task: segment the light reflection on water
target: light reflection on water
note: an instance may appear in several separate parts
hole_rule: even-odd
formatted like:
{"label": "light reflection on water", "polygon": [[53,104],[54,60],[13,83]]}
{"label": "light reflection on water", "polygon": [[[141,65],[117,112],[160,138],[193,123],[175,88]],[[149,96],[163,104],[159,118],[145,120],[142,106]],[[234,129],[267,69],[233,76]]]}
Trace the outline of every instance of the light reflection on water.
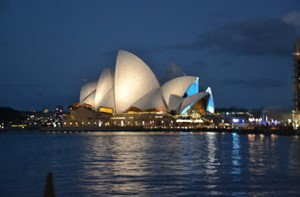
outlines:
{"label": "light reflection on water", "polygon": [[57,196],[112,196],[125,195],[148,196],[208,195],[257,196],[268,196],[288,194],[293,195],[299,194],[300,176],[300,139],[296,136],[281,136],[273,135],[267,136],[250,134],[246,135],[209,133],[187,133],[183,132],[171,133],[145,133],[123,132],[72,134],[46,134],[35,132],[27,133],[14,132],[0,134],[0,176],[0,196],[41,196],[45,182],[46,175],[49,171],[53,172]]}
{"label": "light reflection on water", "polygon": [[[241,158],[240,153],[240,146],[239,135],[235,133],[232,133],[232,155],[231,153],[232,159],[232,165],[231,174],[241,175],[240,162]],[[233,177],[236,179],[233,181],[240,181],[239,176],[237,177]]]}

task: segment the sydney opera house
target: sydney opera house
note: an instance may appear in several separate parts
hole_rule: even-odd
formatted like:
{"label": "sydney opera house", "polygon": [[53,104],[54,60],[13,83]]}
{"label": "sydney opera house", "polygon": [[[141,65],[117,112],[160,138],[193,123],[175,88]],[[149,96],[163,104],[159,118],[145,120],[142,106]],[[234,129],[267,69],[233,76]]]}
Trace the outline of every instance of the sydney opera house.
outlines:
{"label": "sydney opera house", "polygon": [[209,87],[204,91],[199,91],[199,86],[198,77],[192,76],[186,76],[177,65],[171,65],[168,73],[163,79],[168,80],[161,84],[148,65],[143,62],[140,58],[129,52],[121,50],[118,53],[114,70],[107,68],[102,71],[98,80],[87,82],[81,86],[79,103],[72,106],[71,112],[64,124],[76,125],[89,124],[122,126],[127,125],[139,125],[143,126],[153,124],[157,125],[154,120],[159,119],[159,124],[174,122],[178,122],[181,117],[197,114],[199,118],[207,113],[214,113],[214,104],[211,90]]}

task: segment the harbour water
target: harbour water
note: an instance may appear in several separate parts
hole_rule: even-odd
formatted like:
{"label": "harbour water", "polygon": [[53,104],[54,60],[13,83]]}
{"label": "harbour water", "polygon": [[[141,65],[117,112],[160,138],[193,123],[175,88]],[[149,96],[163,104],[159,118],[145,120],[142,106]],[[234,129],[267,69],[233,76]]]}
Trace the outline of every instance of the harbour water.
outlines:
{"label": "harbour water", "polygon": [[144,196],[198,196],[211,195],[222,196],[226,195],[233,196],[300,196],[300,137],[296,136],[262,135],[247,134],[240,135],[233,133],[222,134],[216,133],[161,132],[157,133],[141,132],[107,132],[60,134],[48,134],[40,132],[0,132],[0,196],[42,196],[48,171],[53,173],[55,191],[57,196],[119,196],[123,195]]}

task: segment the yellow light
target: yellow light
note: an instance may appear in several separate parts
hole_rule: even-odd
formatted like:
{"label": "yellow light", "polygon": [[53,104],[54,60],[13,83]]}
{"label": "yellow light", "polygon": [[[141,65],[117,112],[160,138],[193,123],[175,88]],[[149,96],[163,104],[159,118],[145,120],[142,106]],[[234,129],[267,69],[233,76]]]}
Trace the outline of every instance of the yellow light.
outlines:
{"label": "yellow light", "polygon": [[113,113],[113,109],[111,108],[104,107],[100,107],[99,110],[99,112],[109,113],[112,114]]}
{"label": "yellow light", "polygon": [[22,124],[17,124],[15,125],[11,125],[12,128],[23,128],[27,126],[28,125]]}

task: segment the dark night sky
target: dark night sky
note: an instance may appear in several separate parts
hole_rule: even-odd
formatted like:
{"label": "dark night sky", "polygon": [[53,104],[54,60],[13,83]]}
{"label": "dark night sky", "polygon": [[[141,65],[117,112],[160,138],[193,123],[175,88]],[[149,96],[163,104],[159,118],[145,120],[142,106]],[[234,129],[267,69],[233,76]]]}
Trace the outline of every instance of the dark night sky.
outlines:
{"label": "dark night sky", "polygon": [[74,0],[0,0],[0,106],[9,106],[22,110],[41,109],[47,107],[51,109],[60,104],[66,106],[78,102],[80,86],[85,79],[91,80],[97,78],[103,68],[109,66],[114,67],[117,49],[123,49],[134,53],[141,58],[150,66],[157,76],[161,76],[168,64],[173,63],[180,65],[187,75],[194,75],[199,77],[200,85],[203,89],[209,85],[213,91],[216,107],[228,107],[232,106],[249,108],[270,107],[279,107],[286,108],[292,106],[292,67],[293,63],[292,54],[296,37],[300,34],[300,2],[296,0],[270,0],[263,1],[259,0],[243,1],[234,0],[218,1],[187,1],[183,0],[157,1],[130,0],[126,1]]}

